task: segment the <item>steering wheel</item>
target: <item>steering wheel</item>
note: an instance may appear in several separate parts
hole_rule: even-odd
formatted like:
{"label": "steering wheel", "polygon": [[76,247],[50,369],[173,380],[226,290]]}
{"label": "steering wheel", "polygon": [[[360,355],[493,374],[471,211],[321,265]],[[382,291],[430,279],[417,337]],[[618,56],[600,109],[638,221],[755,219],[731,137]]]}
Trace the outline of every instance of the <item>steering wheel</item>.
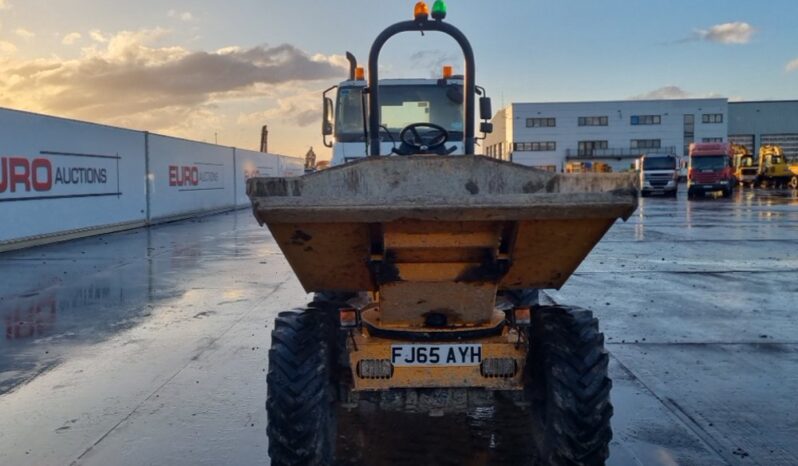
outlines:
{"label": "steering wheel", "polygon": [[[402,143],[412,150],[412,153],[417,153],[438,152],[449,139],[449,134],[447,130],[441,126],[430,123],[415,123],[409,125],[402,129],[399,136]],[[428,130],[427,131],[419,132],[420,127]]]}

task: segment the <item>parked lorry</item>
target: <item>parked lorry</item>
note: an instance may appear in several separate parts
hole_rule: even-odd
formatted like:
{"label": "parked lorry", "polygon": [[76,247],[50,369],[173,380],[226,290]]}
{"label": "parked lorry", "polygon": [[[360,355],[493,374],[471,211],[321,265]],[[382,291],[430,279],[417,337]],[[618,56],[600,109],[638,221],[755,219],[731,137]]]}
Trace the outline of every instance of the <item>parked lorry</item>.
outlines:
{"label": "parked lorry", "polygon": [[761,145],[759,150],[757,183],[763,188],[772,187],[783,187],[792,181],[793,174],[780,146],[776,145]]}
{"label": "parked lorry", "polygon": [[734,184],[734,177],[732,169],[732,159],[733,155],[730,143],[694,143],[689,145],[688,182],[688,198],[693,198],[699,195],[703,195],[709,192],[721,192],[724,197],[730,197],[733,191]]}
{"label": "parked lorry", "polygon": [[639,172],[641,191],[641,196],[645,197],[654,194],[660,194],[673,197],[677,197],[678,191],[679,169],[679,160],[675,155],[663,153],[651,153],[642,156],[639,164],[640,168]]}
{"label": "parked lorry", "polygon": [[739,144],[732,144],[733,160],[734,176],[737,183],[742,186],[753,186],[757,180],[758,174],[758,167],[755,159],[747,147]]}
{"label": "parked lorry", "polygon": [[[475,62],[470,42],[460,30],[445,21],[445,3],[436,0],[431,13],[423,1],[416,5],[413,19],[392,25],[379,35],[370,49],[368,81],[359,84],[362,99],[338,99],[339,105],[366,105],[365,155],[321,171],[294,178],[253,178],[246,186],[257,222],[266,225],[306,291],[316,295],[304,310],[280,312],[274,324],[267,373],[267,403],[269,451],[273,466],[332,464],[335,460],[336,408],[369,405],[389,423],[391,410],[445,414],[506,400],[527,411],[536,428],[528,434],[545,464],[603,464],[611,437],[608,357],[596,317],[589,310],[561,305],[540,306],[537,289],[560,288],[618,218],[627,219],[638,206],[636,174],[555,174],[474,154],[476,107]],[[406,83],[401,93],[380,81],[378,65],[382,46],[397,33],[436,31],[457,41],[465,57],[465,73],[457,86],[445,78],[429,89],[424,79]],[[421,100],[430,111],[411,114],[420,121],[400,119],[390,113],[401,97],[412,108]],[[325,134],[344,134],[336,126],[352,123],[345,119],[328,120],[334,109],[325,95]],[[490,103],[480,91],[480,118],[490,118]],[[450,122],[451,114],[436,107],[456,107],[460,122]],[[457,89],[463,98],[450,98],[448,89]]]}

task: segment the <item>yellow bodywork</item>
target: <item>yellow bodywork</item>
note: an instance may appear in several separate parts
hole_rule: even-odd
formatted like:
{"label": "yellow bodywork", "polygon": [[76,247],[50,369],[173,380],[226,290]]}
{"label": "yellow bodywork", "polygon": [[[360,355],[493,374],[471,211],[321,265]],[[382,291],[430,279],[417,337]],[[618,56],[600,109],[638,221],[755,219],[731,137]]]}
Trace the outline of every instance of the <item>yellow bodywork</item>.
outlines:
{"label": "yellow bodywork", "polygon": [[482,388],[496,390],[519,390],[523,388],[523,375],[527,353],[525,341],[520,339],[517,330],[505,327],[500,335],[474,339],[458,340],[452,343],[463,344],[480,344],[483,361],[492,358],[510,358],[516,361],[516,369],[514,375],[506,377],[491,377],[483,375],[480,365],[448,366],[431,366],[393,367],[392,376],[385,378],[367,378],[360,376],[358,369],[360,362],[364,360],[391,360],[393,345],[413,343],[406,340],[372,336],[367,327],[356,333],[346,342],[354,381],[353,386],[354,391],[371,391],[398,388]]}
{"label": "yellow bodywork", "polygon": [[747,147],[739,144],[732,144],[734,174],[736,181],[742,184],[752,184],[755,182],[758,175],[758,168],[755,159]]}
{"label": "yellow bodywork", "polygon": [[565,173],[571,174],[580,173],[612,173],[612,168],[609,164],[602,162],[594,162],[590,163],[580,162],[567,162],[565,169]]}
{"label": "yellow bodywork", "polygon": [[759,151],[759,166],[758,173],[760,180],[779,182],[788,182],[793,175],[789,165],[784,156],[782,148],[777,145],[761,145]]}
{"label": "yellow bodywork", "polygon": [[[377,157],[294,178],[255,178],[248,181],[248,190],[257,219],[267,226],[306,291],[371,292],[372,301],[359,307],[363,326],[349,331],[347,346],[355,390],[366,391],[405,388],[481,387],[498,390],[520,390],[528,347],[523,328],[507,324],[505,312],[497,309],[497,293],[501,290],[560,288],[618,218],[628,218],[637,206],[637,177],[632,174],[600,174],[558,175],[477,156]],[[381,372],[391,361],[393,345],[446,345],[481,344],[481,360],[505,369],[515,360],[514,373],[497,375],[481,365],[391,366],[390,377],[362,377],[358,367],[364,361]]]}
{"label": "yellow bodywork", "polygon": [[788,184],[790,188],[794,189],[798,189],[798,160],[793,159],[788,166],[791,176]]}

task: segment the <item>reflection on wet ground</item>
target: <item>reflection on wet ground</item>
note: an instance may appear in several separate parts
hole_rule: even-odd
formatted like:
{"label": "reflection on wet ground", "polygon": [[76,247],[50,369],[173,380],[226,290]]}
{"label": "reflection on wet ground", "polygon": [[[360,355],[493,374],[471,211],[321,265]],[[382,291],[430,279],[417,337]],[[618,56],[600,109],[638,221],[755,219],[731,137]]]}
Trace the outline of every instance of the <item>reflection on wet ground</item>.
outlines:
{"label": "reflection on wet ground", "polygon": [[[72,464],[79,465],[237,465],[268,464],[264,411],[266,358],[272,322],[277,312],[303,305],[308,300],[270,236],[245,211],[3,254],[0,262],[0,465]],[[798,464],[798,404],[798,327],[794,304],[798,286],[798,192],[739,189],[731,199],[686,200],[684,188],[678,199],[646,198],[627,223],[617,223],[563,288],[549,293],[557,301],[593,309],[599,317],[612,357],[610,365],[615,409],[610,465]],[[513,407],[497,406],[444,417],[341,410],[341,465],[483,465],[536,464],[526,416]]]}
{"label": "reflection on wet ground", "polygon": [[[162,302],[182,296],[187,290],[188,278],[200,271],[204,254],[219,254],[209,246],[230,228],[219,221],[205,226],[205,218],[175,224],[74,241],[31,249],[0,254],[0,323],[4,328],[4,338],[0,340],[0,395],[29,380],[59,361],[71,348],[103,340],[139,324],[152,315],[152,309]],[[229,214],[221,216],[234,225],[244,218],[239,214]],[[203,235],[196,235],[196,228],[203,227]],[[228,258],[235,259],[234,251]]]}
{"label": "reflection on wet ground", "polygon": [[536,465],[536,456],[531,437],[531,426],[527,412],[505,402],[498,401],[495,407],[474,408],[465,414],[432,417],[428,415],[358,410],[339,410],[339,435],[338,464],[347,466],[430,465],[461,465],[466,466],[489,465]]}

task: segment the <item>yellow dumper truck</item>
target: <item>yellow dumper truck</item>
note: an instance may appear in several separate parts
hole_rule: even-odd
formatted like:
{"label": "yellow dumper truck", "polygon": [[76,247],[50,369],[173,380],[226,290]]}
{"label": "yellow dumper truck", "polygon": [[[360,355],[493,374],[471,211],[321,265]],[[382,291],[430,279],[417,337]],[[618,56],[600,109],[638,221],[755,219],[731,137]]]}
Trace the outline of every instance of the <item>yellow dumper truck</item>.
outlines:
{"label": "yellow dumper truck", "polygon": [[[305,289],[316,297],[304,310],[279,313],[273,328],[267,375],[268,448],[273,465],[314,465],[335,463],[336,407],[354,409],[366,402],[385,411],[405,410],[444,414],[506,400],[526,410],[538,429],[529,435],[547,464],[603,464],[611,437],[608,357],[598,322],[590,310],[560,305],[539,305],[537,289],[560,288],[617,219],[627,219],[637,207],[636,174],[555,174],[474,154],[477,93],[481,120],[491,118],[490,102],[475,82],[475,60],[467,37],[444,19],[447,7],[438,0],[430,11],[422,1],[416,7],[413,19],[390,26],[376,38],[369,57],[368,82],[353,58],[350,79],[337,89],[350,115],[361,115],[361,146],[368,145],[366,156],[296,178],[252,178],[246,185],[256,219],[266,225]],[[404,32],[440,32],[456,40],[465,56],[465,75],[446,73],[429,88],[424,79],[400,84],[381,82],[377,61],[387,39]],[[394,127],[392,106],[408,109],[420,119]],[[337,131],[328,115],[338,114],[325,94],[325,136]],[[359,99],[349,100],[355,83],[359,89]],[[491,130],[489,122],[482,122],[483,133]]]}

